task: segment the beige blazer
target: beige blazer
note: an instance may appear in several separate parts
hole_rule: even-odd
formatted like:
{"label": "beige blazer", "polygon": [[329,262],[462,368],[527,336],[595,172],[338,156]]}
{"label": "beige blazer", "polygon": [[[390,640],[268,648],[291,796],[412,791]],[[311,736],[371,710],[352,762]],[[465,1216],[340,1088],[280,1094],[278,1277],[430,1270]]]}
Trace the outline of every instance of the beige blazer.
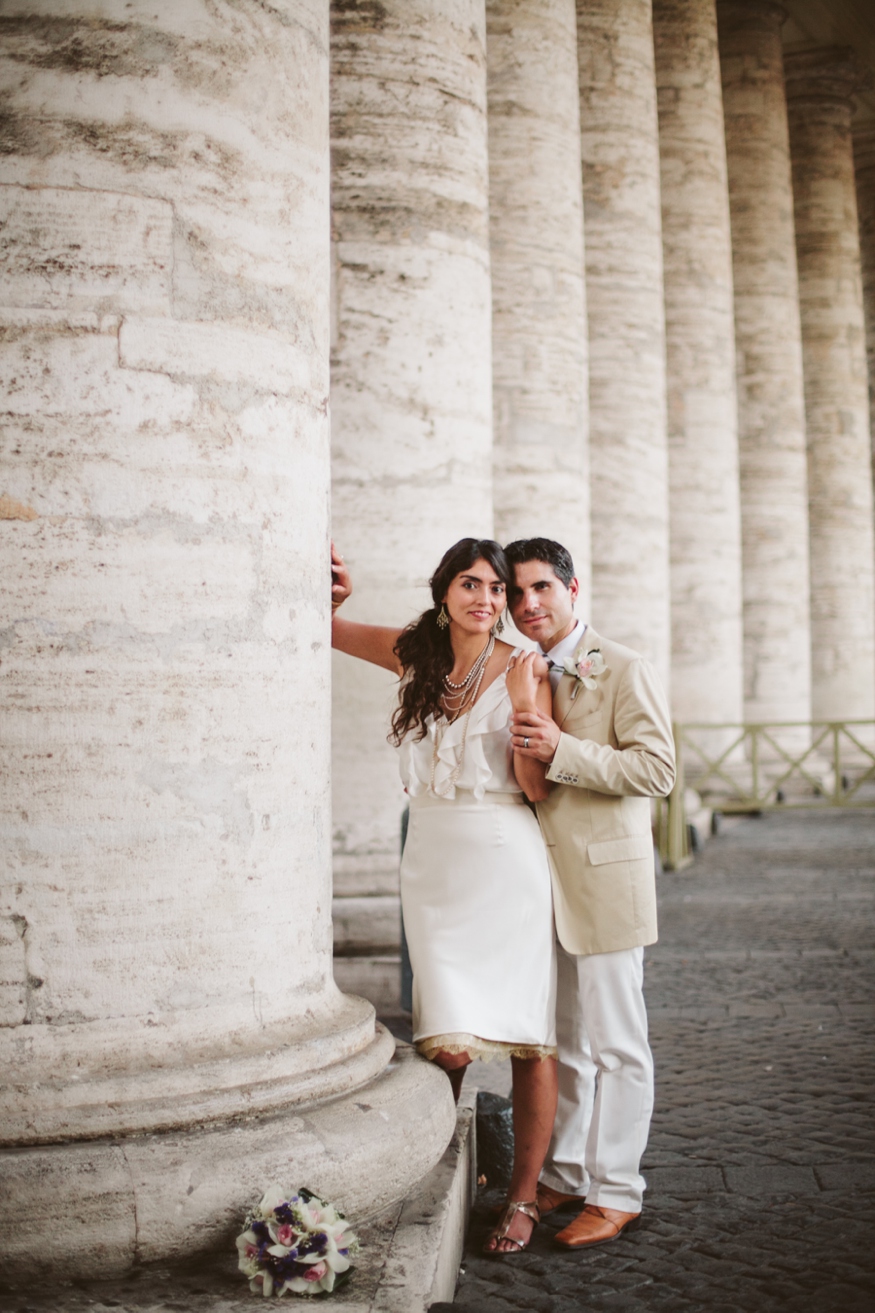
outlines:
{"label": "beige blazer", "polygon": [[587,629],[578,653],[599,649],[607,665],[591,690],[571,675],[563,674],[554,696],[554,716],[563,733],[546,777],[556,783],[547,800],[536,806],[552,869],[557,934],[564,949],[575,954],[603,953],[653,943],[657,937],[655,883],[650,797],[668,795],[675,778],[674,744],[668,703],[655,670],[644,657]]}

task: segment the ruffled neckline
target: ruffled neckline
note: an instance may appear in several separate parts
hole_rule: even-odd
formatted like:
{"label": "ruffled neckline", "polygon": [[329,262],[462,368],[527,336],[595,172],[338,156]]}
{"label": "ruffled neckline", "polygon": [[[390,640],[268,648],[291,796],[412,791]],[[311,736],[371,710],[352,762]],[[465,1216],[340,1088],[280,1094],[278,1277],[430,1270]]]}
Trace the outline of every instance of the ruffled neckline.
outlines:
{"label": "ruffled neckline", "polygon": [[[437,760],[434,771],[435,789],[440,797],[450,800],[455,798],[456,786],[449,786],[449,778],[457,764],[464,733],[464,716],[452,722],[430,716],[426,723],[427,735],[416,744],[407,739],[402,746],[403,762],[407,768],[406,786],[409,796],[414,797],[431,791],[431,768],[437,741]],[[465,744],[465,760],[460,788],[473,791],[475,798],[482,801],[492,774],[482,743],[483,736],[505,730],[509,720],[505,668],[486,689],[471,709]],[[523,649],[515,649],[513,656]]]}

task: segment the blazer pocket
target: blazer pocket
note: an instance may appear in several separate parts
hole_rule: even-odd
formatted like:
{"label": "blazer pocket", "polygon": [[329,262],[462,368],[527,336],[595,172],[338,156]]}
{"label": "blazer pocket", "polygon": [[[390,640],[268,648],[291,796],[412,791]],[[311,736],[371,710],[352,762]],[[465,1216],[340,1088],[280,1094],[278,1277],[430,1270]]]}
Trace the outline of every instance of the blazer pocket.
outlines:
{"label": "blazer pocket", "polygon": [[587,844],[587,855],[590,863],[595,866],[615,862],[638,860],[649,857],[652,851],[652,841],[649,836],[629,836]]}

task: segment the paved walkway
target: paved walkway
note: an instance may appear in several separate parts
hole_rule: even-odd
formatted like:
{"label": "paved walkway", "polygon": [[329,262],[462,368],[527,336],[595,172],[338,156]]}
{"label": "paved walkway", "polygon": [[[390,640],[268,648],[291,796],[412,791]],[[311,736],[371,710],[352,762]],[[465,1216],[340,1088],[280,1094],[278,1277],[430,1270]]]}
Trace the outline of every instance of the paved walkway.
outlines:
{"label": "paved walkway", "polygon": [[[875,812],[780,813],[734,823],[687,871],[660,877],[661,940],[647,955],[646,981],[657,1074],[656,1110],[644,1168],[649,1184],[643,1224],[636,1233],[581,1256],[553,1250],[549,1240],[559,1223],[544,1222],[529,1253],[500,1263],[480,1257],[489,1193],[478,1202],[454,1304],[434,1305],[432,1311],[459,1309],[488,1313],[631,1309],[853,1313],[875,1309],[875,1064],[873,982],[875,963]],[[499,1090],[507,1074],[487,1069],[487,1083]]]}

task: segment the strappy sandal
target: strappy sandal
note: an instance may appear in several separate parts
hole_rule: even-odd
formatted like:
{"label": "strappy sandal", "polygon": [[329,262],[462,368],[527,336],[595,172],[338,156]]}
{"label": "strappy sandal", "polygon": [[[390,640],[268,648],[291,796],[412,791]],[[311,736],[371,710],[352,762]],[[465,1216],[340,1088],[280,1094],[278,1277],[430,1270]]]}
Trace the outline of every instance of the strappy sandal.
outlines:
{"label": "strappy sandal", "polygon": [[[534,1228],[540,1221],[540,1211],[536,1201],[509,1201],[505,1206],[502,1213],[499,1226],[490,1232],[482,1251],[485,1256],[495,1258],[506,1258],[524,1251],[528,1246],[534,1233]],[[528,1240],[522,1241],[508,1234],[509,1229],[517,1213],[522,1213],[533,1221],[534,1225]],[[490,1241],[499,1242],[506,1239],[516,1246],[516,1250],[491,1249],[487,1247]]]}

